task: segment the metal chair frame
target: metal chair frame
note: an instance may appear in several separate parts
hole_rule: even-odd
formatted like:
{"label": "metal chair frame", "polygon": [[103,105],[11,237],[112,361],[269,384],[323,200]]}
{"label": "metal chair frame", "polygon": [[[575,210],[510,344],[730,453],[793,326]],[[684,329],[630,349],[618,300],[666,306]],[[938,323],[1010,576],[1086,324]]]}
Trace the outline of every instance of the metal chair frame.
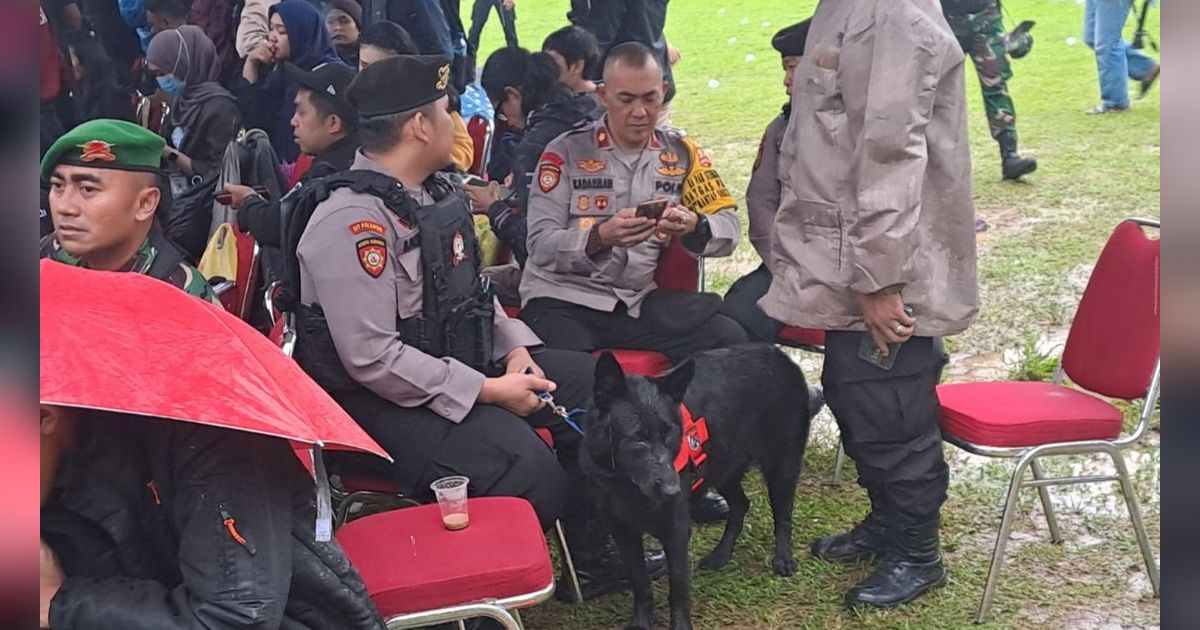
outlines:
{"label": "metal chair frame", "polygon": [[[1138,541],[1155,597],[1160,596],[1160,573],[1143,521],[1140,504],[1122,452],[1138,444],[1148,429],[1159,397],[1161,360],[1155,365],[1137,425],[1128,435],[1112,440],[1094,440],[1052,443],[1029,447],[998,447],[975,444],[949,435],[944,436],[944,440],[972,454],[995,458],[1017,459],[1006,496],[999,529],[993,551],[987,578],[975,622],[986,623],[997,588],[1006,548],[1018,505],[1018,497],[1022,489],[1037,488],[1052,543],[1061,544],[1064,540],[1054,510],[1048,487],[1118,481]],[[1112,475],[1077,475],[1047,478],[1039,462],[1041,458],[1080,454],[1103,454],[1111,458],[1117,473]],[[1142,226],[1160,228],[1160,222],[1148,219],[1130,219]],[[1061,364],[1053,377],[1053,383],[1061,385],[1065,375]],[[1027,468],[1033,479],[1024,478]]]}
{"label": "metal chair frame", "polygon": [[464,620],[477,617],[488,617],[501,623],[505,630],[523,630],[524,627],[518,609],[529,607],[546,601],[554,593],[555,585],[553,578],[548,586],[532,593],[501,599],[491,599],[424,611],[390,616],[384,621],[388,630],[398,630],[422,627],[437,623],[456,622],[460,630],[465,630]]}

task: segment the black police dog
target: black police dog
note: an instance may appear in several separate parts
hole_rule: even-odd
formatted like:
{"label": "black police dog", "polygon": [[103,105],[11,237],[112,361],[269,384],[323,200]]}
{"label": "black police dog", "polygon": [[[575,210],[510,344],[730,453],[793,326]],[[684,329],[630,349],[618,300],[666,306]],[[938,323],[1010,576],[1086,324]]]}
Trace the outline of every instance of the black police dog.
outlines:
{"label": "black police dog", "polygon": [[[772,565],[777,575],[791,576],[797,567],[791,548],[791,524],[794,496],[812,416],[824,404],[819,390],[810,391],[798,366],[776,347],[766,344],[748,344],[698,354],[660,378],[627,377],[611,353],[602,354],[595,369],[595,408],[584,417],[584,442],[580,457],[594,499],[608,522],[629,573],[634,595],[634,616],[627,629],[647,630],[652,627],[653,605],[651,588],[644,561],[642,539],[647,532],[662,541],[669,565],[671,630],[692,629],[690,615],[688,545],[690,536],[689,497],[711,485],[724,495],[730,507],[729,515],[721,541],[699,564],[702,569],[720,569],[729,562],[750,503],[740,485],[750,465],[757,463],[765,479],[774,518],[775,547]],[[683,437],[681,401],[695,418],[704,417],[710,439],[702,448],[707,457],[698,470],[689,465],[677,474],[675,463]]]}

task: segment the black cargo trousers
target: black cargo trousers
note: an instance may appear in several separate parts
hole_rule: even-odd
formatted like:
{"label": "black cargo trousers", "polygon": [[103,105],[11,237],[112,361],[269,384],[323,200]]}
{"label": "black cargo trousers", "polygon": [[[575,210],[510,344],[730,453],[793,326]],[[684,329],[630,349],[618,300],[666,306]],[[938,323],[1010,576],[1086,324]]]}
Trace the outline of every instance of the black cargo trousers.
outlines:
{"label": "black cargo trousers", "polygon": [[901,346],[892,370],[883,370],[859,357],[859,348],[867,332],[829,331],[827,335],[822,382],[827,403],[836,418],[846,453],[858,466],[858,483],[868,491],[874,515],[890,528],[904,528],[928,523],[938,518],[940,508],[946,498],[948,483],[948,468],[944,460],[939,422],[940,408],[935,388],[947,359],[939,338],[914,337]]}

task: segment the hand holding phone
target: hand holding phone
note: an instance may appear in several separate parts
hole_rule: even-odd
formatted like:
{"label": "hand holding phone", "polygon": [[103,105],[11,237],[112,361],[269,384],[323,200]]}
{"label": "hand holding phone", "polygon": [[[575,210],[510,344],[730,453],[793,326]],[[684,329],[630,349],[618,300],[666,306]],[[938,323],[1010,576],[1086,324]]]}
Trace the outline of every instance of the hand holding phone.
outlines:
{"label": "hand holding phone", "polygon": [[484,187],[488,186],[488,182],[481,178],[475,175],[467,174],[469,175],[464,176],[464,182],[466,185],[478,187]]}

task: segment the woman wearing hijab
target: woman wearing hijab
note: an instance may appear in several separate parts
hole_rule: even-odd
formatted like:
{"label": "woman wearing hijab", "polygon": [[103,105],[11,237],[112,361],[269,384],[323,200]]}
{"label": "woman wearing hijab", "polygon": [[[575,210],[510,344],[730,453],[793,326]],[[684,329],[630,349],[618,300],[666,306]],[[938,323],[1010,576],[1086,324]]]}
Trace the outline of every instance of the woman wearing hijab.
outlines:
{"label": "woman wearing hijab", "polygon": [[199,26],[186,25],[176,29],[163,31],[154,36],[147,50],[147,62],[160,87],[169,97],[171,106],[169,124],[164,133],[168,140],[164,155],[179,171],[188,176],[206,176],[219,169],[227,146],[236,136],[242,120],[233,95],[218,83],[220,68],[216,47]]}
{"label": "woman wearing hijab", "polygon": [[269,38],[250,52],[245,61],[242,74],[244,82],[235,89],[238,94],[238,102],[247,128],[260,128],[267,133],[279,158],[285,162],[294,162],[300,153],[294,139],[290,122],[295,110],[294,100],[298,86],[284,74],[282,61],[289,61],[307,72],[324,63],[342,63],[332,45],[321,12],[306,0],[285,0],[269,8]]}

